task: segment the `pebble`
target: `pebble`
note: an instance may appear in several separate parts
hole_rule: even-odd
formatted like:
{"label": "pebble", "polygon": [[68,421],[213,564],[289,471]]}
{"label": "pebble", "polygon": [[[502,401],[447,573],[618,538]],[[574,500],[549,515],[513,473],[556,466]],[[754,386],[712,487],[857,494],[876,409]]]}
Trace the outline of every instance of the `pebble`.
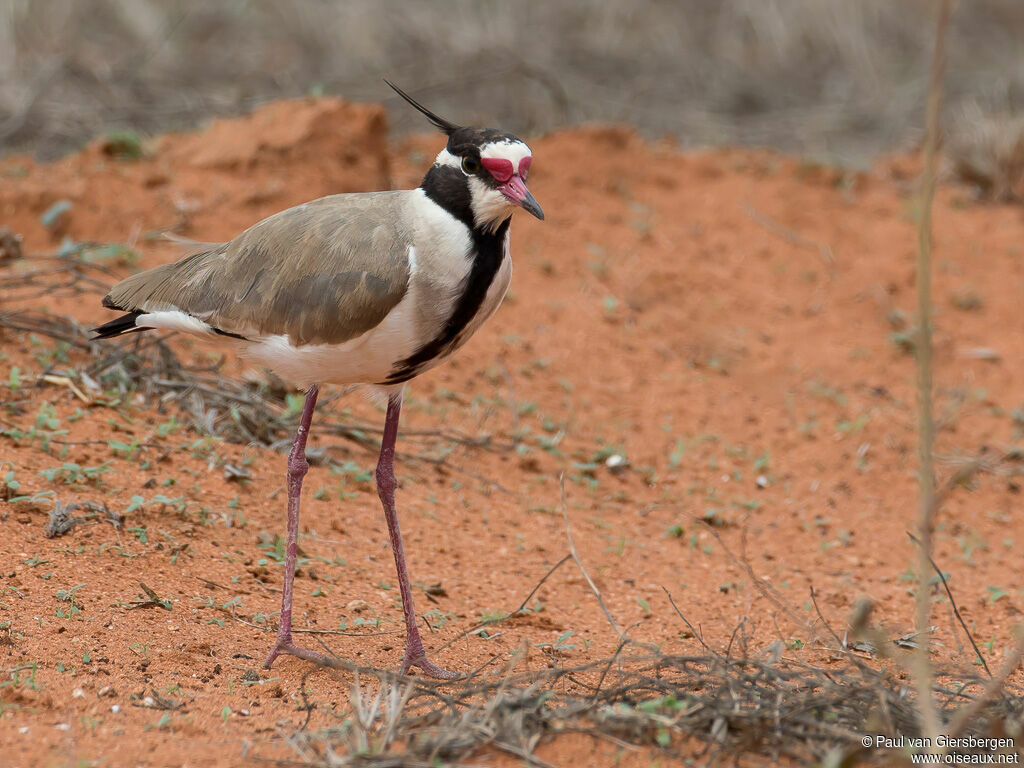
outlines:
{"label": "pebble", "polygon": [[364,611],[370,608],[369,604],[365,600],[359,599],[355,599],[346,604],[346,609],[356,613]]}
{"label": "pebble", "polygon": [[623,456],[619,454],[614,454],[606,458],[605,464],[608,469],[614,473],[624,470],[628,467],[628,460]]}

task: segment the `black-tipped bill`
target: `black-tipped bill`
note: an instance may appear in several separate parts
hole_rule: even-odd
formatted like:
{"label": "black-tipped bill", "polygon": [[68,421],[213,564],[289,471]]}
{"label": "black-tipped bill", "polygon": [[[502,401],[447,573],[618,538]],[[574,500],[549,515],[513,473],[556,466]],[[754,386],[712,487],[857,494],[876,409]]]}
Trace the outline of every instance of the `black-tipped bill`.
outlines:
{"label": "black-tipped bill", "polygon": [[500,184],[498,188],[509,201],[519,206],[540,220],[544,220],[545,216],[541,207],[526,186],[521,177],[514,175],[507,182]]}
{"label": "black-tipped bill", "polygon": [[522,208],[540,220],[544,220],[545,216],[541,207],[531,193],[527,190],[526,196],[520,204]]}

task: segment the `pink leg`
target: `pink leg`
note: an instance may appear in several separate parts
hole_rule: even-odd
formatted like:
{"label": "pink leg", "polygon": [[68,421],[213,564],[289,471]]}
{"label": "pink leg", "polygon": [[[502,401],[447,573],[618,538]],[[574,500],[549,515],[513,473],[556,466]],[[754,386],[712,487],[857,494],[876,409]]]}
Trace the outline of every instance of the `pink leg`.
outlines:
{"label": "pink leg", "polygon": [[428,660],[417,626],[408,572],[394,498],[394,492],[397,485],[393,466],[402,394],[392,395],[389,400],[379,459],[376,469],[376,478],[379,496],[382,502],[394,556],[402,601],[406,628],[406,648],[401,671],[406,672],[412,667],[419,667],[426,676],[442,679],[454,679],[461,675],[436,666]]}
{"label": "pink leg", "polygon": [[263,666],[268,670],[278,655],[283,652],[319,664],[329,663],[328,656],[300,647],[292,641],[291,620],[296,562],[299,510],[302,481],[308,469],[308,463],[305,456],[305,446],[318,393],[318,386],[314,385],[308,391],[297,432],[288,457],[288,508],[283,591],[280,624],[276,641]]}

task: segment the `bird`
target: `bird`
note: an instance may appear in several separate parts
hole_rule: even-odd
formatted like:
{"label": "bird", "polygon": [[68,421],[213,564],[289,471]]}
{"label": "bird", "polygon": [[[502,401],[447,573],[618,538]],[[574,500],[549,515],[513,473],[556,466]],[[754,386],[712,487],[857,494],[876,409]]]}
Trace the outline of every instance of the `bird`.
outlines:
{"label": "bird", "polygon": [[394,455],[406,383],[450,357],[497,309],[509,287],[512,271],[509,235],[512,213],[522,210],[543,221],[545,213],[525,184],[534,155],[527,142],[500,129],[458,125],[437,115],[388,80],[384,82],[448,138],[416,189],[330,195],[272,214],[224,244],[208,244],[179,260],[134,274],[114,285],[101,303],[123,314],[93,329],[98,340],[149,330],[180,331],[236,347],[243,358],[262,365],[307,392],[287,461],[287,528],[280,625],[263,667],[269,669],[279,654],[290,654],[313,663],[330,665],[326,656],[298,645],[291,634],[301,488],[308,466],[305,450],[321,385],[362,385],[387,403],[375,479],[395,561],[403,609],[406,645],[400,671],[445,680],[461,676],[430,661],[419,633],[395,500]]}

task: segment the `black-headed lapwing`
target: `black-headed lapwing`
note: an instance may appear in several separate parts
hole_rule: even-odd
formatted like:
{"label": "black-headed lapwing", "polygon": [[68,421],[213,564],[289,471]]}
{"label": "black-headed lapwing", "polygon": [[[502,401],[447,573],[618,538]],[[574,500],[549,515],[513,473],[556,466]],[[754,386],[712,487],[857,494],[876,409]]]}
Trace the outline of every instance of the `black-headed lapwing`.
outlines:
{"label": "black-headed lapwing", "polygon": [[392,84],[387,83],[403,98],[449,138],[418,188],[412,190],[332,195],[288,209],[260,221],[231,241],[132,276],[113,286],[102,305],[127,313],[96,328],[97,339],[153,329],[183,331],[237,345],[242,355],[309,390],[288,460],[288,507],[286,555],[280,628],[264,666],[268,668],[282,651],[321,664],[326,657],[292,642],[291,623],[301,484],[308,467],[305,447],[320,384],[370,385],[388,401],[376,479],[395,559],[406,627],[406,647],[402,670],[417,667],[432,678],[456,677],[427,659],[418,629],[394,499],[396,482],[392,464],[405,383],[449,357],[497,309],[509,285],[512,269],[509,244],[510,217],[518,207],[543,220],[544,214],[525,184],[533,157],[528,144],[501,130],[459,126],[434,114]]}

